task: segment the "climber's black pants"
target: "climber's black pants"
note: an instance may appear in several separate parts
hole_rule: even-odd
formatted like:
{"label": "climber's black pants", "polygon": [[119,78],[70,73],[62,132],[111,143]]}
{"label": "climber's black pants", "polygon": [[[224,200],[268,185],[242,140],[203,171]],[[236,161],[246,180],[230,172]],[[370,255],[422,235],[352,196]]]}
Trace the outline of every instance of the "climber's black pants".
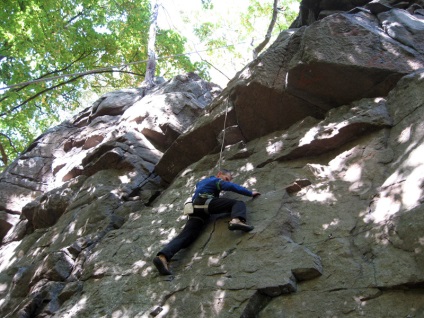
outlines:
{"label": "climber's black pants", "polygon": [[[164,254],[168,261],[180,250],[189,246],[200,235],[208,220],[210,214],[230,213],[231,218],[238,218],[246,222],[246,206],[244,202],[232,199],[224,198],[213,198],[209,204],[207,213],[202,209],[195,209],[193,214],[189,216],[189,219],[181,232],[165,246],[162,249],[158,254]],[[203,205],[207,199],[198,198],[194,201],[194,205]]]}

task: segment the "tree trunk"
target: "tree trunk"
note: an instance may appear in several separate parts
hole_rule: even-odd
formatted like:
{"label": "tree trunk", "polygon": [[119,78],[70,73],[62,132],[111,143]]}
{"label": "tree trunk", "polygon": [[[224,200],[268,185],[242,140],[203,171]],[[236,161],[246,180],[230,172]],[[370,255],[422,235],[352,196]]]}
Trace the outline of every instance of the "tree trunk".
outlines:
{"label": "tree trunk", "polygon": [[148,60],[146,68],[146,72],[144,80],[142,84],[142,87],[149,89],[154,86],[154,79],[156,67],[156,60],[155,45],[156,39],[157,23],[158,11],[159,5],[157,1],[154,1],[149,31],[148,46]]}
{"label": "tree trunk", "polygon": [[273,11],[273,13],[270,25],[269,24],[268,30],[265,37],[264,41],[261,42],[253,51],[253,59],[256,59],[258,55],[263,49],[269,41],[271,37],[271,34],[276,22],[278,11],[278,4],[279,0],[274,0]]}
{"label": "tree trunk", "polygon": [[0,148],[1,160],[3,161],[3,165],[4,167],[7,166],[8,162],[8,157],[1,143],[0,144]]}

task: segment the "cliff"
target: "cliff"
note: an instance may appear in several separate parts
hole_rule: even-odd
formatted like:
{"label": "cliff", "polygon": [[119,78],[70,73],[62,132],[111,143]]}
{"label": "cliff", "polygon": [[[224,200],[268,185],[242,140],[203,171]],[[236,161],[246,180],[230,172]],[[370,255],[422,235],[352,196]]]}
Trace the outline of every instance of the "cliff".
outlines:
{"label": "cliff", "polygon": [[[155,86],[152,90],[128,89],[107,94],[71,120],[49,130],[39,137],[0,175],[0,235],[3,239],[0,248],[0,313],[2,317],[424,317],[424,159],[424,3],[420,1],[302,1],[301,11],[292,28],[281,33],[271,47],[237,74],[224,90],[191,74],[181,75]],[[172,276],[160,276],[151,263],[158,250],[181,230],[186,220],[182,213],[183,204],[200,178],[215,174],[219,163],[234,172],[235,182],[263,193],[255,200],[231,193],[223,195],[245,201],[254,231],[247,233],[227,231],[227,215],[214,216],[198,240],[175,256],[171,262]]]}

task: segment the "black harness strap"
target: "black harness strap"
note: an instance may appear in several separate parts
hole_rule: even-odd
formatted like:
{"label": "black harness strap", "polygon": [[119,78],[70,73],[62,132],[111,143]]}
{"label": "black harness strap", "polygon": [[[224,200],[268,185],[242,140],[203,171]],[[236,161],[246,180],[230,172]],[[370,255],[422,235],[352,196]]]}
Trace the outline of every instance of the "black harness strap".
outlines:
{"label": "black harness strap", "polygon": [[208,208],[209,204],[212,200],[214,198],[208,198],[203,205],[194,205],[192,206],[196,209],[204,209],[205,213],[209,214]]}

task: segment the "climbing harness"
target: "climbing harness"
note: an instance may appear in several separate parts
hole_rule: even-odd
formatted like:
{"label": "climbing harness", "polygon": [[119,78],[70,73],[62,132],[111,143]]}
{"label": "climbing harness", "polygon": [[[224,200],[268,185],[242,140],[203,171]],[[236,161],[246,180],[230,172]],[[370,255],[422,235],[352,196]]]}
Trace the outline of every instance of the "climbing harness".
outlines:
{"label": "climbing harness", "polygon": [[194,213],[194,209],[192,199],[190,198],[186,200],[184,204],[183,214],[186,215],[192,215]]}
{"label": "climbing harness", "polygon": [[204,212],[208,214],[209,214],[208,208],[209,204],[213,198],[208,198],[210,199],[207,199],[203,205],[193,205],[193,208],[196,209],[204,209]]}
{"label": "climbing harness", "polygon": [[[186,215],[191,215],[194,213],[194,209],[203,209],[206,214],[209,214],[208,207],[210,203],[215,197],[213,194],[209,193],[202,193],[198,195],[201,198],[206,200],[203,204],[199,205],[194,204],[194,203],[191,197],[186,200],[184,204],[183,214]],[[220,181],[218,181],[217,183],[216,181],[216,186],[219,191],[221,191]]]}
{"label": "climbing harness", "polygon": [[209,204],[213,198],[214,197],[211,197],[206,200],[204,204],[200,205],[194,205],[191,198],[187,199],[184,204],[184,215],[191,215],[194,213],[194,209],[204,209],[205,214],[209,214],[208,208]]}

